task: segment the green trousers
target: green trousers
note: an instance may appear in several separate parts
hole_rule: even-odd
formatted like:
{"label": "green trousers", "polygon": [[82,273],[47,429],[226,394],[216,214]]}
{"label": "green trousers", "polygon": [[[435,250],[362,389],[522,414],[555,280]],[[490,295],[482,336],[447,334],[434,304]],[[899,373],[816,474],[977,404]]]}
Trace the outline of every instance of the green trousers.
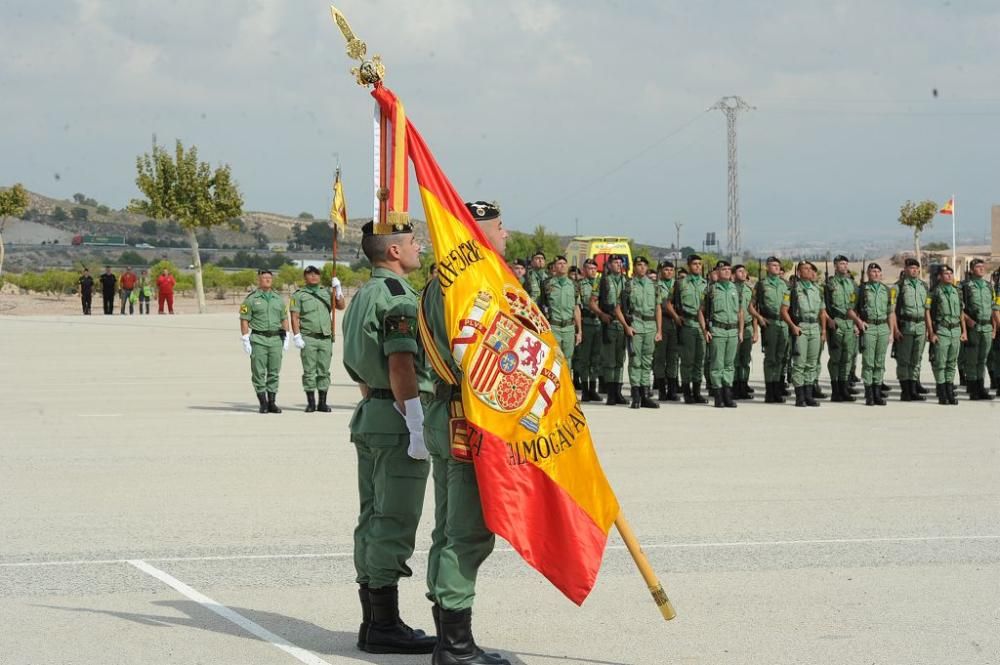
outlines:
{"label": "green trousers", "polygon": [[735,366],[738,342],[738,333],[737,329],[727,330],[716,328],[712,331],[712,338],[708,345],[708,353],[710,360],[710,384],[715,388],[732,386],[735,374]]}
{"label": "green trousers", "polygon": [[750,379],[753,343],[753,330],[752,325],[745,325],[743,333],[743,341],[738,343],[735,362],[734,377],[734,381],[746,382]]}
{"label": "green trousers", "polygon": [[680,375],[682,383],[701,383],[706,353],[706,343],[700,327],[696,322],[686,322],[679,328]]}
{"label": "green trousers", "polygon": [[588,324],[585,320],[582,330],[582,338],[580,346],[574,352],[574,363],[578,374],[583,381],[596,380],[601,374],[601,353],[602,349],[601,338],[601,329],[599,325]]}
{"label": "green trousers", "polygon": [[956,373],[959,350],[962,344],[960,339],[961,333],[960,329],[937,328],[938,342],[930,345],[930,358],[936,384],[952,383]]}
{"label": "green trousers", "polygon": [[863,334],[862,369],[862,381],[864,385],[879,385],[884,381],[886,352],[889,344],[890,330],[888,323],[869,325]]}
{"label": "green trousers", "polygon": [[280,337],[267,337],[251,333],[250,339],[251,345],[251,353],[250,358],[252,383],[256,394],[270,392],[274,393],[278,392],[280,370],[282,363],[283,347]]}
{"label": "green trousers", "polygon": [[678,331],[676,326],[673,322],[667,323],[665,315],[661,341],[654,344],[653,370],[653,377],[658,380],[664,378],[676,380],[678,378],[679,366],[678,339]]}
{"label": "green trousers", "polygon": [[763,368],[766,382],[774,382],[783,381],[783,375],[789,343],[789,333],[786,323],[775,320],[769,320],[767,325],[762,332],[762,346],[764,354]]}
{"label": "green trousers", "polygon": [[992,343],[992,330],[990,326],[971,326],[967,332],[968,338],[964,355],[964,370],[967,380],[975,380],[986,379],[985,367]]}
{"label": "green trousers", "polygon": [[629,382],[632,387],[649,387],[651,383],[651,373],[653,361],[655,329],[641,332],[636,330],[631,339],[631,350],[629,354]]}
{"label": "green trousers", "polygon": [[792,384],[796,387],[812,385],[818,381],[819,373],[819,362],[821,350],[821,331],[818,323],[802,323],[799,327],[802,332],[797,337],[793,337],[792,342],[794,348],[792,354]]}
{"label": "green trousers", "polygon": [[620,323],[615,322],[608,325],[608,342],[602,344],[602,356],[603,376],[606,383],[622,383],[625,359],[625,351],[626,347],[624,330]]}
{"label": "green trousers", "polygon": [[430,467],[427,461],[411,459],[406,453],[410,436],[395,434],[352,434],[358,458],[358,486],[360,505],[358,524],[354,532],[354,559],[357,582],[375,589],[396,585],[400,577],[408,577],[413,574],[407,563],[414,550],[416,530],[422,511],[426,482]]}
{"label": "green trousers", "polygon": [[449,425],[452,403],[441,400],[432,400],[425,412],[425,442],[431,457],[435,503],[435,524],[432,532],[427,572],[428,598],[445,609],[455,611],[472,607],[478,570],[494,548],[495,536],[485,525],[475,471],[473,464],[456,460],[452,457]]}
{"label": "green trousers", "polygon": [[573,367],[573,360],[575,348],[575,328],[572,324],[568,326],[553,327],[552,331],[556,339],[569,367]]}
{"label": "green trousers", "polygon": [[327,391],[330,385],[330,370],[332,350],[332,338],[319,339],[303,335],[305,346],[301,351],[301,361],[303,370],[302,385],[305,392],[314,390]]}
{"label": "green trousers", "polygon": [[835,326],[832,330],[828,330],[828,344],[829,358],[827,364],[829,375],[831,381],[845,381],[849,379],[856,352],[857,340],[855,323],[850,318],[838,318],[834,320]]}
{"label": "green trousers", "polygon": [[899,381],[918,381],[920,377],[920,367],[926,343],[926,327],[923,321],[919,322],[901,321],[902,338],[896,343],[896,376]]}

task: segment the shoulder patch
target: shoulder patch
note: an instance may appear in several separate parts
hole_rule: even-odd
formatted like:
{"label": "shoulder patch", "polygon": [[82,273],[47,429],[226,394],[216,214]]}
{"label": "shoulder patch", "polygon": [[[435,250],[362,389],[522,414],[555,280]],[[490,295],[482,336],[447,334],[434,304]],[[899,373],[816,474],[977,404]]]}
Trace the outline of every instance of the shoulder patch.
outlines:
{"label": "shoulder patch", "polygon": [[417,323],[415,318],[402,315],[391,315],[386,317],[384,321],[385,335],[386,340],[409,338],[415,338],[417,334]]}
{"label": "shoulder patch", "polygon": [[250,312],[249,306],[245,303],[241,305],[240,310],[240,314],[246,314]]}
{"label": "shoulder patch", "polygon": [[786,304],[790,304],[790,293],[785,293],[782,298],[784,303]]}
{"label": "shoulder patch", "polygon": [[405,290],[403,286],[397,279],[391,278],[385,279],[385,283],[391,295],[396,296],[401,296],[406,294]]}

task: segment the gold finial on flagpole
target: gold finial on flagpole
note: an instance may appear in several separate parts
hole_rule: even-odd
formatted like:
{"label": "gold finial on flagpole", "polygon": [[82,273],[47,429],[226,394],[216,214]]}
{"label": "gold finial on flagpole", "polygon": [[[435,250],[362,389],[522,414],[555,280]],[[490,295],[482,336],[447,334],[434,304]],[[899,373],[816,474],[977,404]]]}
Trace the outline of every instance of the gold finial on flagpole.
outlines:
{"label": "gold finial on flagpole", "polygon": [[355,77],[359,85],[368,86],[381,82],[385,75],[385,67],[379,55],[374,55],[370,60],[364,58],[367,51],[366,43],[357,38],[343,13],[331,4],[331,13],[334,20],[347,42],[346,50],[348,57],[360,61],[359,67],[352,68],[351,72]]}

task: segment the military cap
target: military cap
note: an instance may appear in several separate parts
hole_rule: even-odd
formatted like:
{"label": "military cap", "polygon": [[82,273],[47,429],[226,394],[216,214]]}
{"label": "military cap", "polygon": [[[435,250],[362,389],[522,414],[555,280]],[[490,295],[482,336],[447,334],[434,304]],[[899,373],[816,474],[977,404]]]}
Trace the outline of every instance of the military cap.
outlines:
{"label": "military cap", "polygon": [[817,271],[818,273],[818,267],[813,262],[809,261],[806,261],[807,265],[813,270]]}
{"label": "military cap", "polygon": [[946,264],[942,264],[939,269],[940,272],[948,272],[953,273],[954,271],[953,270],[950,266]]}
{"label": "military cap", "polygon": [[321,270],[313,265],[309,265],[304,269],[303,274],[321,274]]}
{"label": "military cap", "polygon": [[721,268],[727,267],[731,267],[731,264],[727,261],[723,259],[719,259],[715,265],[714,269],[717,270]]}
{"label": "military cap", "polygon": [[734,272],[737,270],[741,269],[745,269],[747,267],[743,264],[737,264],[733,266],[732,267],[732,268]]}
{"label": "military cap", "polygon": [[781,260],[775,256],[771,255],[773,256],[769,256],[766,260],[765,263],[781,263]]}
{"label": "military cap", "polygon": [[986,262],[982,259],[978,258],[971,260],[970,267],[974,267],[981,264],[983,264]]}
{"label": "military cap", "polygon": [[881,267],[878,263],[872,262],[868,264],[867,269],[868,270],[876,269],[881,271]]}
{"label": "military cap", "polygon": [[659,263],[658,269],[663,270],[661,269],[666,268],[668,267],[673,268],[674,266],[673,262],[669,260],[664,260]]}
{"label": "military cap", "polygon": [[695,261],[702,261],[702,259],[699,255],[695,254],[692,254],[687,257],[687,263],[690,264]]}
{"label": "military cap", "polygon": [[522,259],[515,259],[512,264],[518,266],[522,267],[526,267],[526,262]]}
{"label": "military cap", "polygon": [[554,259],[554,262],[561,261],[559,260],[566,261],[567,261],[567,258],[565,256],[561,255],[557,255]]}
{"label": "military cap", "polygon": [[637,264],[641,263],[647,265],[648,265],[648,261],[645,257],[640,255],[640,256],[635,257],[634,262],[632,263]]}
{"label": "military cap", "polygon": [[273,275],[273,272],[269,269],[265,268],[263,269],[259,269],[257,272],[258,276],[266,274],[270,274]]}
{"label": "military cap", "polygon": [[904,262],[904,266],[907,267],[913,266],[918,267],[920,266],[920,262],[914,258],[907,258]]}
{"label": "military cap", "polygon": [[540,249],[538,249],[532,254],[532,258],[540,256],[544,259],[546,256],[544,252]]}
{"label": "military cap", "polygon": [[579,272],[579,269],[575,265],[570,267],[568,271],[570,274],[574,274]]}
{"label": "military cap", "polygon": [[465,205],[474,219],[479,222],[492,220],[500,217],[500,209],[497,202],[476,201],[474,202],[466,202]]}
{"label": "military cap", "polygon": [[841,261],[848,262],[849,260],[845,255],[842,254],[838,255],[833,259],[834,263],[836,263]]}
{"label": "military cap", "polygon": [[688,272],[685,268],[681,267],[677,269],[677,272],[678,276],[684,276],[688,274]]}
{"label": "military cap", "polygon": [[362,226],[362,233],[363,237],[378,235],[384,235],[407,234],[413,232],[413,225],[408,221],[402,221],[381,223],[375,224],[372,220]]}
{"label": "military cap", "polygon": [[596,267],[597,266],[597,262],[593,258],[589,258],[584,261],[584,266],[592,265]]}
{"label": "military cap", "polygon": [[622,255],[618,254],[611,254],[610,256],[609,254],[607,261],[609,262],[617,260],[620,261],[624,262],[624,258]]}

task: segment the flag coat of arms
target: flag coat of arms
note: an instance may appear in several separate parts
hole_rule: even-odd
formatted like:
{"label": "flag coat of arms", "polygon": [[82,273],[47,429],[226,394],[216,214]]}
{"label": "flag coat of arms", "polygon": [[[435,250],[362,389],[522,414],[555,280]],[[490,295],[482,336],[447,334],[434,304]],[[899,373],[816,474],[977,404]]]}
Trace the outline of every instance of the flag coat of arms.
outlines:
{"label": "flag coat of arms", "polygon": [[[438,268],[453,362],[462,370],[461,383],[463,408],[467,422],[468,443],[479,486],[486,526],[509,542],[519,554],[575,603],[582,604],[594,586],[610,529],[619,513],[619,504],[601,468],[588,425],[572,385],[571,370],[544,316],[524,291],[502,257],[496,253],[435,160],[409,118],[405,121],[405,149],[413,165]],[[394,94],[379,83],[372,92],[384,115],[402,106]],[[427,344],[428,355],[437,353]]]}

